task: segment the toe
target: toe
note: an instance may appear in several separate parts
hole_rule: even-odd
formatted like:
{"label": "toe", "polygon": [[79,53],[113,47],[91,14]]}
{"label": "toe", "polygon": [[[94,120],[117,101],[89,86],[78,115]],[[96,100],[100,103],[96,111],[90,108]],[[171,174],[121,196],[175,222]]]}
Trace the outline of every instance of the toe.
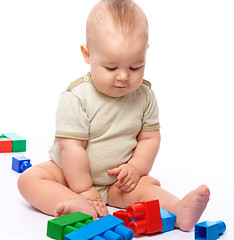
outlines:
{"label": "toe", "polygon": [[55,217],[59,217],[63,215],[64,215],[65,207],[64,203],[58,203],[55,210]]}
{"label": "toe", "polygon": [[210,191],[208,187],[205,185],[201,185],[199,188],[200,193],[199,191],[199,193],[204,196],[209,196],[210,195]]}

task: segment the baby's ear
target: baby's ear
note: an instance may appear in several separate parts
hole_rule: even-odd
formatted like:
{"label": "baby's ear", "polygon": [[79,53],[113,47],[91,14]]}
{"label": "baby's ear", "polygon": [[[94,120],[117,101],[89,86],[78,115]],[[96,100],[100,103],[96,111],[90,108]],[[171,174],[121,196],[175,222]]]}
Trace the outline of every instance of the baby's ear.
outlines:
{"label": "baby's ear", "polygon": [[84,59],[87,64],[89,64],[89,55],[88,46],[86,44],[82,44],[81,47],[81,51],[83,55]]}

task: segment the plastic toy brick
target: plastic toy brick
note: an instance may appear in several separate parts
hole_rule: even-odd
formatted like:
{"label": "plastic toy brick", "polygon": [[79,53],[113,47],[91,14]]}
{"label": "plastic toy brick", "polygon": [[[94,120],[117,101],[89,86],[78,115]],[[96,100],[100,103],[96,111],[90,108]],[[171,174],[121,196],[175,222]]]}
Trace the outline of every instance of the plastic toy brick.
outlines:
{"label": "plastic toy brick", "polygon": [[64,236],[84,226],[93,222],[93,217],[89,215],[80,212],[76,212],[71,214],[70,214],[48,221],[47,228],[47,236],[58,240],[64,240]]}
{"label": "plastic toy brick", "polygon": [[130,219],[127,215],[127,212],[123,210],[118,210],[120,211],[113,212],[113,216],[114,216],[122,220],[123,222],[124,220],[124,226],[128,227],[129,223],[132,221],[131,218]]}
{"label": "plastic toy brick", "polygon": [[10,139],[3,137],[0,136],[0,153],[12,152],[12,141]]}
{"label": "plastic toy brick", "polygon": [[205,221],[206,222],[199,223],[195,225],[195,239],[198,240],[214,240],[218,239],[220,235],[224,233],[226,229],[226,225],[223,221],[219,221],[215,222]]}
{"label": "plastic toy brick", "polygon": [[160,211],[159,200],[152,200],[154,201],[140,202],[136,203],[127,207],[126,211],[129,218],[136,218],[137,220],[129,223],[128,227],[133,230],[135,234],[148,234],[163,231],[161,216]]}
{"label": "plastic toy brick", "polygon": [[[167,232],[173,230],[174,230],[175,226],[176,219],[176,215],[173,214],[161,208],[160,209],[161,217],[162,221],[162,225],[163,229],[161,232],[162,233]],[[124,221],[124,226],[128,227],[129,223],[132,221],[138,220],[136,219],[132,219],[127,216],[127,212],[123,210],[120,210],[113,213],[113,215],[123,221]]]}
{"label": "plastic toy brick", "polygon": [[161,208],[160,208],[162,223],[163,231],[162,229],[161,233],[166,232],[173,230],[174,230],[176,219],[176,215],[173,214]]}
{"label": "plastic toy brick", "polygon": [[25,171],[27,169],[32,166],[31,161],[30,163],[30,159],[29,159],[24,156],[20,156],[16,157],[12,157],[12,170],[17,171],[15,172],[21,173]]}
{"label": "plastic toy brick", "polygon": [[26,150],[26,140],[14,133],[4,133],[0,136],[2,136],[11,140],[12,142],[12,152],[25,152]]}
{"label": "plastic toy brick", "polygon": [[107,215],[107,216],[93,222],[88,225],[81,228],[66,235],[65,234],[64,240],[116,240],[129,240],[133,239],[134,235],[133,231],[123,225],[123,221],[111,215]]}

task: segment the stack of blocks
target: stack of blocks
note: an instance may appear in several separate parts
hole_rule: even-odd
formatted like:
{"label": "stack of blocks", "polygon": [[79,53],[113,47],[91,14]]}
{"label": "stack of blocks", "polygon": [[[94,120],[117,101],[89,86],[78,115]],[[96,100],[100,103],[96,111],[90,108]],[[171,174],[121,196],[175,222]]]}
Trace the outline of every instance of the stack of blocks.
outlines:
{"label": "stack of blocks", "polygon": [[0,135],[0,153],[13,152],[25,152],[26,150],[26,140],[14,133],[4,133]]}
{"label": "stack of blocks", "polygon": [[92,216],[78,212],[70,214],[48,221],[47,230],[47,236],[59,240],[78,240],[76,239],[83,240],[129,240],[133,239],[134,234],[132,230],[125,227],[123,221],[111,215],[108,215],[96,221],[93,221]]}
{"label": "stack of blocks", "polygon": [[161,233],[173,230],[175,225],[176,217],[175,215],[159,207],[159,200],[152,200],[154,201],[140,202],[136,203],[127,207],[126,211],[122,210],[113,213],[113,215],[123,220],[125,225],[126,226],[133,230],[135,234],[148,234],[152,233],[161,232]]}

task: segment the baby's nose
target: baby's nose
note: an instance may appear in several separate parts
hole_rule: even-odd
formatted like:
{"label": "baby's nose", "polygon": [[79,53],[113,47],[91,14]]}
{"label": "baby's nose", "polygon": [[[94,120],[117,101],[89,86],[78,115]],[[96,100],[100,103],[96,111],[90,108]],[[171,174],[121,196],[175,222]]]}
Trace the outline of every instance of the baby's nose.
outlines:
{"label": "baby's nose", "polygon": [[128,81],[129,79],[129,75],[128,71],[119,71],[117,75],[116,79],[120,81]]}

